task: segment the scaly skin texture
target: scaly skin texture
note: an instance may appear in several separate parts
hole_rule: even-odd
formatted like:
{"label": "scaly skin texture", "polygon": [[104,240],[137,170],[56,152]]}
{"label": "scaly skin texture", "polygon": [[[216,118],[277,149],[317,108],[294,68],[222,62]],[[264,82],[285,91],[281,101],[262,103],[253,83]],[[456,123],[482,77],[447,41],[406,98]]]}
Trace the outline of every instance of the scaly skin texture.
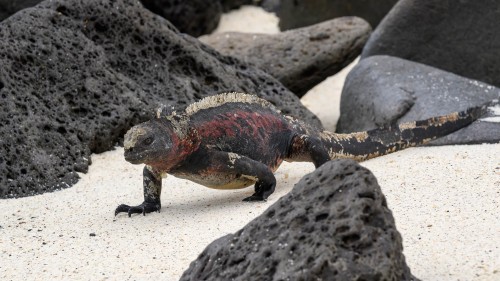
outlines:
{"label": "scaly skin texture", "polygon": [[282,162],[311,161],[317,168],[327,161],[337,158],[348,158],[361,161],[425,143],[433,139],[446,135],[467,125],[486,113],[488,106],[498,102],[491,102],[482,106],[469,108],[465,111],[419,121],[389,126],[369,131],[347,134],[337,134],[325,131],[319,131],[290,117],[283,115],[270,103],[255,96],[239,93],[227,93],[205,98],[189,106],[182,112],[176,112],[167,108],[160,108],[157,113],[157,118],[135,126],[128,131],[124,138],[125,159],[132,164],[146,164],[143,172],[144,178],[144,202],[137,206],[119,205],[115,211],[115,215],[125,211],[129,216],[134,213],[146,213],[160,210],[161,179],[166,173],[217,189],[235,189],[255,185],[255,193],[243,201],[264,201],[274,192],[276,181],[273,173]]}

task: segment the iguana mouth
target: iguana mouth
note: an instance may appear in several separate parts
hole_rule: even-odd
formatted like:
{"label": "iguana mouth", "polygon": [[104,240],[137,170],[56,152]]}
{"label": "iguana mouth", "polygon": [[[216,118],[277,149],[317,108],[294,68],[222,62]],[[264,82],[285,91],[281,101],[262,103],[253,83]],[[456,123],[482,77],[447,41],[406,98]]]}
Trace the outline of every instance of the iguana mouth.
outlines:
{"label": "iguana mouth", "polygon": [[140,154],[134,153],[133,148],[128,148],[130,149],[125,149],[124,153],[124,157],[126,161],[132,164],[142,164],[142,158]]}

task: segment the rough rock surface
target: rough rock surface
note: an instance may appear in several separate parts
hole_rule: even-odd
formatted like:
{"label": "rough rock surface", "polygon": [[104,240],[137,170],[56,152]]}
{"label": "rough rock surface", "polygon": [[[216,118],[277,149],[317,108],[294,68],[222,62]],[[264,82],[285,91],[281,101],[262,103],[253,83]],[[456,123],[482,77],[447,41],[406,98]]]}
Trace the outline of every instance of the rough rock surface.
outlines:
{"label": "rough rock surface", "polygon": [[474,0],[452,1],[430,0],[400,0],[374,32],[363,51],[362,57],[377,55],[390,55],[429,65],[466,77],[482,81],[498,87],[500,86],[500,36],[498,36],[498,26],[500,26],[500,18],[498,14],[500,7],[498,0],[472,1]]}
{"label": "rough rock surface", "polygon": [[[341,98],[341,114],[337,127],[337,132],[348,132],[368,130],[382,125],[394,122],[405,122],[424,119],[466,109],[468,107],[481,104],[487,101],[500,98],[500,89],[490,85],[463,77],[432,67],[394,57],[384,56],[374,56],[362,60],[355,66],[346,79]],[[500,123],[480,121],[480,120],[463,129],[432,142],[432,144],[456,144],[492,142],[500,142]]]}
{"label": "rough rock surface", "polygon": [[173,0],[141,0],[144,6],[153,12],[163,17],[168,20],[182,32],[189,34],[193,36],[198,36],[209,33],[215,29],[218,24],[223,11],[222,6],[220,1],[190,0],[185,1]]}
{"label": "rough rock surface", "polygon": [[351,160],[339,160],[328,162],[303,178],[288,195],[281,198],[261,215],[234,234],[230,234],[212,242],[199,256],[184,273],[180,280],[415,280],[406,264],[402,249],[402,239],[395,226],[394,219],[375,177],[365,168]]}
{"label": "rough rock surface", "polygon": [[284,112],[318,125],[318,121],[313,114],[303,107],[297,97],[286,89],[276,80],[262,71],[247,65],[233,58],[223,56],[190,36],[181,34],[168,22],[143,8],[138,1],[128,0],[54,0],[43,2],[33,8],[23,10],[0,22],[0,136],[0,198],[30,195],[69,186],[78,180],[77,172],[86,172],[91,152],[98,153],[112,148],[130,126],[151,117],[156,107],[161,103],[182,107],[203,97],[225,91],[241,91],[254,94],[269,100]]}
{"label": "rough rock surface", "polygon": [[359,55],[371,31],[370,25],[362,19],[354,17],[343,17],[308,27],[292,30],[277,34],[254,34],[231,32],[215,34],[201,37],[201,41],[211,46],[223,54],[235,57],[259,67],[277,79],[286,87],[300,97],[313,87],[325,79],[341,70]]}
{"label": "rough rock surface", "polygon": [[[287,30],[315,24],[327,20],[339,17],[348,16],[356,16],[364,19],[369,22],[372,27],[376,27],[383,17],[387,14],[398,0],[281,0],[279,5],[274,4],[270,6],[276,7],[276,12],[280,20],[279,25],[281,30]],[[265,2],[274,2],[272,1],[264,1],[263,6],[267,6]]]}

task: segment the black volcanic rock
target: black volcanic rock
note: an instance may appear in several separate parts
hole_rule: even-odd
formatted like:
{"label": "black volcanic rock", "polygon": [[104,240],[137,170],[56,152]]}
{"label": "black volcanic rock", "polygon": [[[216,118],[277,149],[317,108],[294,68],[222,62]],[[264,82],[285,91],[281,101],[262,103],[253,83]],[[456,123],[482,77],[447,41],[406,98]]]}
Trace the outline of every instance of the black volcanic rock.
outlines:
{"label": "black volcanic rock", "polygon": [[[287,30],[315,24],[327,20],[339,17],[348,16],[356,16],[365,19],[372,27],[376,27],[378,24],[394,5],[398,0],[278,0],[265,0],[262,4],[264,7],[269,6],[274,7],[275,11],[280,19],[279,25],[281,30]],[[273,3],[278,1],[279,4]]]}
{"label": "black volcanic rock", "polygon": [[353,17],[343,17],[300,29],[296,29],[277,34],[254,34],[231,32],[214,34],[201,37],[201,41],[211,46],[223,54],[235,57],[259,67],[277,79],[286,87],[300,97],[313,87],[332,75],[341,70],[355,59],[360,53],[371,31],[370,25],[362,19]]}
{"label": "black volcanic rock", "polygon": [[243,5],[247,5],[258,4],[255,2],[259,2],[259,0],[220,0],[222,7],[223,11],[226,12],[227,12],[233,9],[236,9],[242,6]]}
{"label": "black volcanic rock", "polygon": [[[165,18],[177,27],[180,31],[194,36],[198,36],[209,33],[217,27],[224,8],[224,11],[234,8],[246,3],[240,0],[224,0],[221,5],[221,1],[186,0],[182,1],[176,0],[140,0],[144,6],[153,12]],[[0,0],[0,21],[20,10],[25,8],[32,7],[41,2],[41,0]],[[253,1],[245,1],[247,2],[251,3]]]}
{"label": "black volcanic rock", "polygon": [[[447,114],[465,109],[472,106],[479,105],[491,100],[500,98],[500,89],[490,85],[463,77],[432,67],[394,57],[384,56],[373,56],[362,60],[352,69],[347,78],[341,95],[341,114],[336,130],[343,133],[368,130],[387,124],[414,121]],[[481,121],[481,119],[462,129],[442,138],[436,140],[431,143],[435,145],[454,144],[464,144],[500,141],[500,123]]]}
{"label": "black volcanic rock", "polygon": [[0,21],[1,21],[18,11],[25,8],[31,7],[37,4],[38,3],[42,1],[40,0],[0,0]]}
{"label": "black volcanic rock", "polygon": [[500,88],[500,36],[498,36],[498,28],[500,24],[500,18],[499,14],[500,4],[498,0],[491,0],[475,1],[471,0],[453,1],[429,0],[400,0],[373,33],[363,51],[362,58],[377,55],[386,55],[398,57],[432,66],[466,77],[482,81]]}
{"label": "black volcanic rock", "polygon": [[206,248],[184,273],[180,280],[415,280],[405,262],[402,244],[402,239],[395,226],[394,219],[375,177],[365,168],[351,160],[338,160],[328,162],[303,178],[290,193],[281,198],[261,215],[237,232],[217,239]]}
{"label": "black volcanic rock", "polygon": [[215,1],[195,0],[141,0],[144,6],[153,12],[163,17],[168,20],[182,32],[186,33],[193,36],[198,36],[209,33],[215,29],[218,24],[223,11],[221,3],[219,0]]}
{"label": "black volcanic rock", "polygon": [[206,96],[225,91],[240,91],[258,95],[272,102],[284,112],[319,126],[317,118],[302,106],[297,97],[266,73],[232,58],[223,56],[188,35],[180,34],[172,24],[143,8],[138,1],[128,0],[54,0],[43,2],[33,8],[25,9],[0,22],[0,171],[0,198],[30,195],[69,186],[78,180],[77,172],[85,172],[90,162],[90,152],[103,152],[114,147],[128,128],[153,116],[154,109],[160,104],[174,105],[179,108]]}

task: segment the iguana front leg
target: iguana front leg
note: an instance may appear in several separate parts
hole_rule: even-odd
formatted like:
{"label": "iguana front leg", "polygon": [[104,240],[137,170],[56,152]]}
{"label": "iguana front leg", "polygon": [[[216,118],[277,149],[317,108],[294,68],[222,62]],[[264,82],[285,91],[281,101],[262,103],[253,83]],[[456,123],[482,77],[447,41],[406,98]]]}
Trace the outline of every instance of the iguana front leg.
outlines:
{"label": "iguana front leg", "polygon": [[144,215],[151,212],[155,211],[159,212],[161,207],[160,198],[161,193],[162,181],[161,173],[157,171],[151,167],[146,165],[143,170],[143,178],[144,200],[142,204],[135,206],[131,206],[122,204],[117,207],[115,211],[115,216],[121,212],[127,212],[129,217],[134,213],[141,213]]}

